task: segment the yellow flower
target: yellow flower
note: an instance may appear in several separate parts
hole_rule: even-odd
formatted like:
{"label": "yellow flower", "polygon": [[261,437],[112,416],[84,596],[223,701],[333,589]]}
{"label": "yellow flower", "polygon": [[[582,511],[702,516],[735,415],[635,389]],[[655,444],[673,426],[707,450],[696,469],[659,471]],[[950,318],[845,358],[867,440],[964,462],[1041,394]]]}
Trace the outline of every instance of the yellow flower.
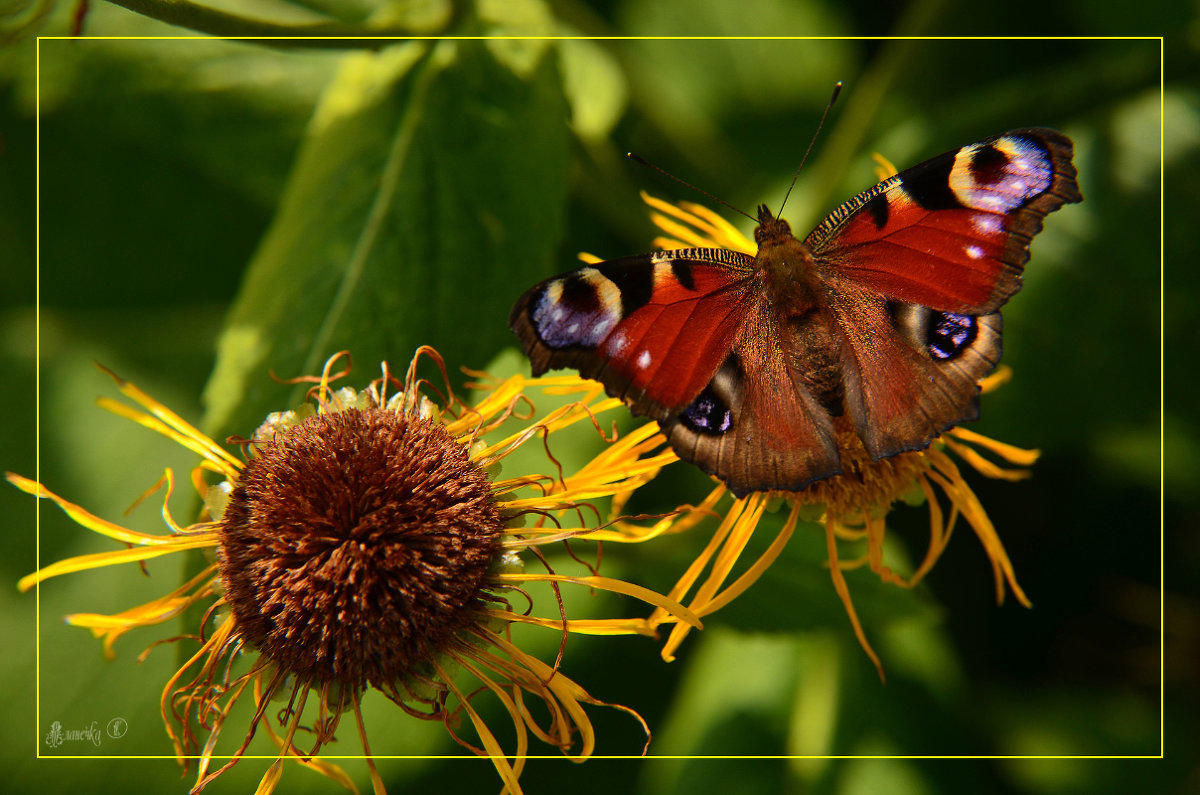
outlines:
{"label": "yellow flower", "polygon": [[[712,538],[668,595],[687,604],[698,617],[713,613],[750,587],[778,556],[801,520],[818,521],[824,528],[832,582],[860,643],[883,677],[883,669],[860,624],[842,572],[866,565],[883,581],[910,589],[922,580],[940,557],[960,516],[973,528],[991,561],[998,602],[1003,600],[1006,582],[1022,605],[1030,606],[993,525],[948,452],[952,452],[985,476],[1009,480],[1024,479],[1039,453],[998,442],[961,427],[944,433],[927,448],[874,462],[866,452],[849,420],[842,416],[834,422],[844,473],[812,484],[800,492],[781,494],[752,493],[731,503]],[[643,193],[654,223],[667,234],[654,240],[654,246],[665,249],[720,246],[754,255],[757,247],[731,224],[705,207],[687,202],[673,205]],[[929,509],[930,542],[923,560],[908,577],[892,570],[884,560],[885,517],[897,502],[925,503]],[[643,542],[659,532],[679,532],[697,523],[703,515],[719,515],[715,509],[727,489],[719,484],[693,512],[652,533],[642,528],[621,524],[591,537],[601,540]],[[765,511],[773,510],[781,500],[791,505],[786,523],[767,550],[731,583],[727,581]],[[691,628],[660,608],[649,617],[650,626],[674,625],[661,654],[669,661]],[[980,383],[985,394],[1008,379],[1011,372],[1004,367]],[[844,547],[866,543],[866,552],[847,557]],[[979,452],[990,452],[1004,463],[997,465]],[[686,600],[707,567],[707,577]],[[950,503],[944,511],[938,492]]]}
{"label": "yellow flower", "polygon": [[[265,729],[280,751],[260,783],[259,793],[273,791],[288,757],[354,789],[343,770],[318,758],[346,713],[353,712],[376,793],[384,788],[372,761],[360,705],[366,689],[378,690],[412,716],[443,721],[457,742],[492,759],[508,793],[520,793],[519,778],[532,735],[579,762],[591,755],[596,738],[585,705],[615,706],[645,725],[633,710],[599,701],[558,669],[518,649],[508,631],[517,622],[547,627],[562,633],[654,633],[644,618],[568,620],[560,597],[550,616],[529,615],[527,583],[571,584],[635,597],[697,627],[697,617],[677,603],[636,585],[596,574],[555,574],[537,548],[587,535],[588,500],[628,495],[674,457],[654,454],[653,429],[614,440],[578,473],[543,473],[497,477],[502,461],[530,441],[540,446],[565,426],[588,421],[619,406],[592,383],[571,376],[531,380],[519,376],[475,385],[486,392],[474,407],[459,401],[447,385],[439,403],[424,392],[440,393],[415,374],[422,357],[445,369],[433,349],[420,349],[400,382],[387,371],[362,391],[331,385],[350,371],[333,372],[339,353],[311,380],[310,400],[297,409],[271,414],[235,456],[134,385],[112,375],[121,392],[141,408],[102,398],[102,406],[172,439],[201,457],[190,479],[205,505],[199,521],[186,525],[173,519],[164,497],[163,516],[171,532],[159,535],[124,528],[56,495],[37,482],[9,473],[8,480],[28,493],[53,501],[81,526],[127,545],[125,549],[61,560],[20,580],[22,591],[58,575],[197,549],[216,557],[201,573],[158,599],[114,615],[73,614],[66,621],[93,630],[111,657],[116,639],[131,630],[163,623],[194,607],[206,610],[200,633],[177,640],[196,641],[189,659],[162,689],[161,710],[181,764],[199,758],[196,792],[241,758],[257,729]],[[211,771],[217,740],[235,703],[248,695],[257,708],[240,746],[223,766]],[[472,702],[488,692],[509,712],[517,746],[506,754]],[[573,395],[576,400],[531,423],[533,392]],[[465,712],[478,739],[472,743],[454,730]],[[519,553],[529,551],[545,570],[526,572]],[[168,469],[158,486],[172,493],[176,478]],[[310,736],[303,748],[296,739],[301,729]],[[675,518],[664,517],[657,526],[668,530]]]}

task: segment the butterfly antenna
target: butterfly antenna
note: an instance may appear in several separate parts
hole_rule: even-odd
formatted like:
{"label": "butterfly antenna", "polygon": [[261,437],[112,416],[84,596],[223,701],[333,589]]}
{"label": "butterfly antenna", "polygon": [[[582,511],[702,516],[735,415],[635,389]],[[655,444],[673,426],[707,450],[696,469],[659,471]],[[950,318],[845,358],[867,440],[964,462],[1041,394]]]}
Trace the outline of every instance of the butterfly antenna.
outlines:
{"label": "butterfly antenna", "polygon": [[650,168],[671,179],[744,216],[757,223],[758,219],[740,209],[708,192],[693,185],[650,162],[631,152],[626,152],[627,157],[642,165]]}
{"label": "butterfly antenna", "polygon": [[783,211],[783,207],[786,203],[804,165],[816,141],[830,111],[838,96],[843,86],[842,82],[838,81],[835,85],[832,94],[822,115],[812,138],[805,152],[782,202],[779,211],[780,217]]}

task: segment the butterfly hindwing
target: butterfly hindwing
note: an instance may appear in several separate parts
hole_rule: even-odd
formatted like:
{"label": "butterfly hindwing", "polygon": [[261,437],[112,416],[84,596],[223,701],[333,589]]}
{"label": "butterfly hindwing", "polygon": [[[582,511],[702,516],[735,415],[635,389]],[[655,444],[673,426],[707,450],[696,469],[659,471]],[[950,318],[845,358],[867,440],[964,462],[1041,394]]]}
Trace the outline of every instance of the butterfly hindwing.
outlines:
{"label": "butterfly hindwing", "polygon": [[662,422],[664,432],[678,455],[721,479],[739,497],[755,490],[797,491],[814,480],[840,473],[841,467],[830,411],[809,387],[803,354],[795,347],[795,338],[775,321],[773,308],[764,302],[750,308],[747,319],[731,353],[710,382],[684,411]]}
{"label": "butterfly hindwing", "polygon": [[926,447],[931,440],[949,427],[978,418],[978,380],[993,370],[1000,359],[1002,320],[998,311],[979,316],[942,312],[920,305],[887,300],[871,293],[852,301],[838,301],[832,309],[846,335],[842,373],[845,395],[844,405],[866,450],[876,459]]}

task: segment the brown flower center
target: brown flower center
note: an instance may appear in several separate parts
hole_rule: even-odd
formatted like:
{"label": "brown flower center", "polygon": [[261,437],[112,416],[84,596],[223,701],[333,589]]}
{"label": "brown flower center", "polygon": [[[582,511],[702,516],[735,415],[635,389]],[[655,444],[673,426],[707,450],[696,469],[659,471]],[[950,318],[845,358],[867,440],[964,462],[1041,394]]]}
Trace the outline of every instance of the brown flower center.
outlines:
{"label": "brown flower center", "polygon": [[484,576],[498,547],[504,523],[492,499],[489,480],[440,425],[382,409],[350,410],[311,417],[257,449],[232,494],[221,523],[220,574],[242,636],[273,661],[306,681],[390,684],[433,657],[476,618]]}

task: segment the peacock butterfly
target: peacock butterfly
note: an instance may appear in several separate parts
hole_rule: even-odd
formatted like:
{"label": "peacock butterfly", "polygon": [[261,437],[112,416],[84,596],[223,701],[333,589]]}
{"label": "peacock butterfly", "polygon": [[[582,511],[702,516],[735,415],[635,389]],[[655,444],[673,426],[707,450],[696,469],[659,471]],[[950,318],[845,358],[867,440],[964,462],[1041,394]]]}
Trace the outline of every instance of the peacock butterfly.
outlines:
{"label": "peacock butterfly", "polygon": [[536,374],[567,366],[603,383],[609,395],[622,397],[633,413],[657,419],[676,454],[719,478],[739,497],[753,491],[797,491],[817,480],[842,473],[833,420],[847,415],[867,452],[876,460],[925,447],[948,427],[978,418],[978,380],[993,369],[1001,354],[1001,306],[1019,290],[1031,240],[1042,228],[1043,217],[1066,203],[1081,201],[1070,139],[1051,129],[1031,128],[1005,132],[933,158],[881,182],[838,207],[802,242],[763,205],[758,207],[757,256],[712,247],[669,250],[590,265],[537,284],[519,297],[508,318]]}

